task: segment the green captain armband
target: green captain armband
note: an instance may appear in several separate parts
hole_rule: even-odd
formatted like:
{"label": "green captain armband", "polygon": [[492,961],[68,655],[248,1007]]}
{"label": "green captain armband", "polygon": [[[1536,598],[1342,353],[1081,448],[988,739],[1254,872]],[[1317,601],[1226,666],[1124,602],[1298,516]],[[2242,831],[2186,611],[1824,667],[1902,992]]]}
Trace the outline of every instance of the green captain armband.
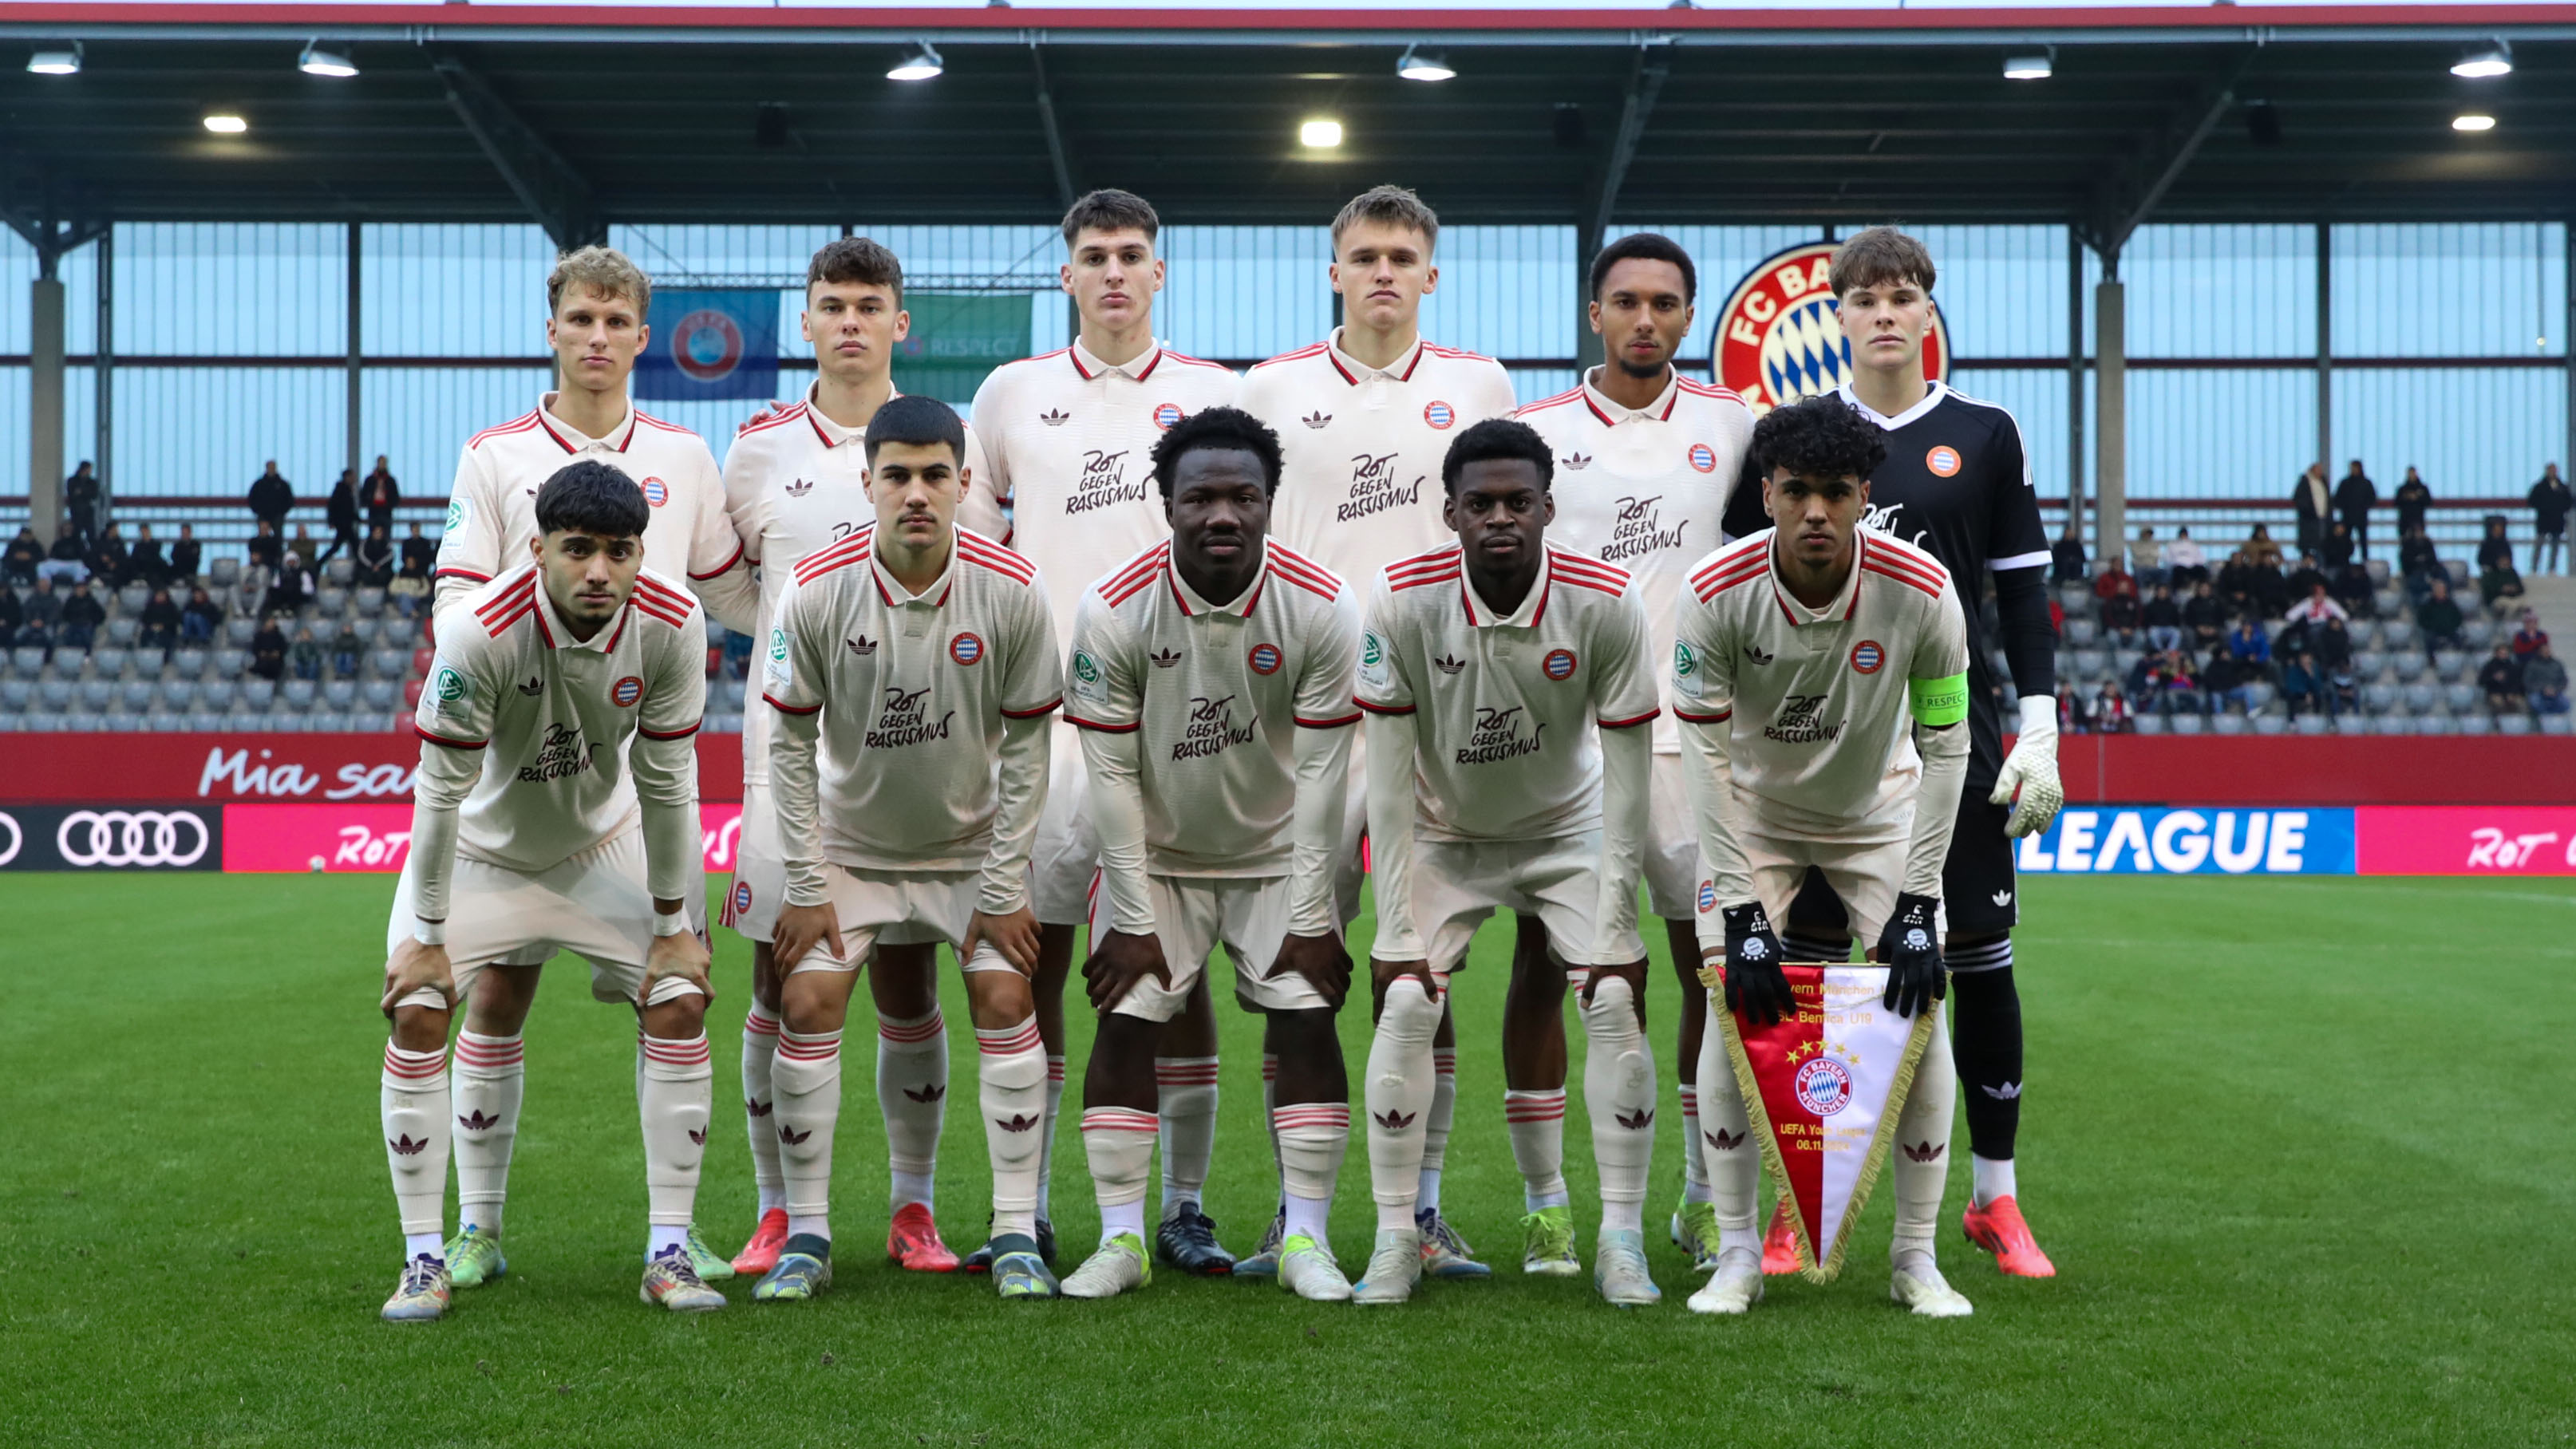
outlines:
{"label": "green captain armband", "polygon": [[1967,717],[1969,696],[1966,671],[1951,676],[1929,679],[1909,678],[1909,707],[1916,721],[1928,727],[1941,728],[1957,724]]}

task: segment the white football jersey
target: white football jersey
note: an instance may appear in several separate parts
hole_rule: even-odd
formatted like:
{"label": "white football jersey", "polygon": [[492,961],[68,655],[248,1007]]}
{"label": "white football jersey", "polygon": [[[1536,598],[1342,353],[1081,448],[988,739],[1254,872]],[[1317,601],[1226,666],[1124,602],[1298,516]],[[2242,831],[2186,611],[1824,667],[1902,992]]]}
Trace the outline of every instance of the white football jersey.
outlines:
{"label": "white football jersey", "polygon": [[[1653,659],[1671,654],[1676,609],[1689,568],[1718,547],[1727,497],[1742,467],[1754,422],[1747,406],[1730,390],[1690,380],[1674,372],[1661,395],[1643,409],[1630,409],[1605,396],[1589,382],[1521,409],[1513,415],[1539,432],[1555,452],[1554,515],[1546,527],[1549,543],[1629,572],[1651,628]],[[1653,727],[1656,753],[1678,753],[1677,725],[1667,716]],[[1659,667],[1658,686],[1670,686]]]}
{"label": "white football jersey", "polygon": [[[711,453],[698,434],[629,406],[627,419],[609,438],[588,438],[546,410],[557,394],[547,392],[532,411],[469,438],[460,456],[436,563],[439,614],[475,588],[527,562],[536,533],[535,500],[540,485],[570,462],[586,458],[604,462],[634,478],[652,509],[644,538],[646,567],[672,577],[686,576],[701,595],[743,560],[744,550],[726,514],[724,486]],[[748,631],[754,623],[748,575],[717,589],[710,609],[728,626]]]}
{"label": "white football jersey", "polygon": [[1174,876],[1284,876],[1290,870],[1295,789],[1294,729],[1347,729],[1361,717],[1352,702],[1359,629],[1359,603],[1341,582],[1274,539],[1266,542],[1262,571],[1238,599],[1219,607],[1198,597],[1170,562],[1170,544],[1157,545],[1089,587],[1081,602],[1067,682],[1066,720],[1090,730],[1142,733],[1141,777],[1149,871]]}
{"label": "white football jersey", "polygon": [[1660,713],[1644,615],[1624,571],[1549,546],[1537,581],[1514,614],[1499,617],[1473,594],[1455,543],[1381,570],[1369,601],[1358,669],[1357,704],[1369,711],[1418,714],[1417,827],[1421,839],[1455,841],[1543,839],[1578,834],[1601,824],[1601,765],[1595,729],[1647,725]]}
{"label": "white football jersey", "polygon": [[1674,708],[1685,723],[1728,726],[1731,784],[1747,831],[1793,838],[1861,843],[1906,839],[1921,771],[1909,707],[1909,681],[1948,680],[1969,668],[1965,620],[1952,578],[1927,551],[1865,527],[1856,532],[1856,562],[1842,591],[1819,610],[1803,606],[1779,580],[1769,529],[1730,544],[1694,567],[1680,612],[1671,672]]}
{"label": "white football jersey", "polygon": [[[960,530],[945,573],[918,596],[910,594],[874,557],[872,525],[798,563],[770,631],[762,686],[768,706],[798,714],[822,713],[817,768],[822,857],[862,870],[973,871],[985,865],[998,798],[993,764],[1008,718],[1042,717],[1060,704],[1060,663],[1038,572],[1027,561],[988,538]],[[784,847],[792,864],[800,847],[791,840]]]}
{"label": "white football jersey", "polygon": [[[760,570],[759,621],[753,638],[765,641],[779,601],[800,560],[873,524],[876,512],[865,492],[866,458],[863,429],[843,428],[813,406],[811,384],[804,401],[753,418],[737,432],[723,467],[727,511],[749,561]],[[955,521],[958,526],[989,538],[1002,538],[1007,530],[972,428],[968,428],[963,463],[969,481]],[[742,742],[745,784],[768,781],[767,744],[771,718],[766,710],[745,711]]]}
{"label": "white football jersey", "polygon": [[1368,368],[1341,350],[1338,327],[1330,339],[1258,364],[1244,376],[1240,404],[1280,436],[1284,460],[1272,525],[1278,537],[1340,579],[1366,580],[1394,561],[1442,547],[1455,538],[1443,521],[1442,461],[1454,436],[1476,422],[1510,413],[1516,403],[1509,374],[1493,358],[1418,342],[1386,369]]}
{"label": "white football jersey", "polygon": [[439,630],[437,654],[417,707],[415,729],[422,738],[449,749],[481,753],[481,772],[459,811],[457,849],[461,855],[524,873],[541,873],[636,826],[641,814],[628,761],[628,748],[664,750],[668,768],[694,770],[691,738],[699,728],[705,696],[706,631],[700,605],[675,581],[645,569],[620,614],[586,642],[573,639],[543,588],[532,561],[467,595]]}
{"label": "white football jersey", "polygon": [[1188,414],[1235,401],[1238,378],[1222,366],[1157,346],[1117,367],[1101,361],[1077,340],[1070,347],[1005,365],[991,373],[977,391],[972,413],[994,481],[995,496],[1012,499],[1012,547],[1036,564],[1046,580],[1057,640],[1069,641],[1082,589],[1107,567],[1168,538],[1169,528],[1152,476],[1150,452],[1162,432]]}

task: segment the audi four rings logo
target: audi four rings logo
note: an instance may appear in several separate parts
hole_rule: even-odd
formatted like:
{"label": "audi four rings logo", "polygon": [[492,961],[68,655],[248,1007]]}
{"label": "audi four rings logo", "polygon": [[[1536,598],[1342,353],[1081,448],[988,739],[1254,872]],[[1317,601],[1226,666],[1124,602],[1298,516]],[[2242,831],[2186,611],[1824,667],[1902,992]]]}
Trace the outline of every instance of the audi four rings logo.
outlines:
{"label": "audi four rings logo", "polygon": [[6,847],[0,847],[0,866],[6,866],[15,860],[20,852],[24,839],[23,832],[14,817],[5,812],[0,812],[0,827],[5,827],[7,838]]}
{"label": "audi four rings logo", "polygon": [[187,867],[203,859],[212,841],[203,818],[185,811],[79,810],[64,817],[57,830],[56,850],[66,864],[80,868]]}

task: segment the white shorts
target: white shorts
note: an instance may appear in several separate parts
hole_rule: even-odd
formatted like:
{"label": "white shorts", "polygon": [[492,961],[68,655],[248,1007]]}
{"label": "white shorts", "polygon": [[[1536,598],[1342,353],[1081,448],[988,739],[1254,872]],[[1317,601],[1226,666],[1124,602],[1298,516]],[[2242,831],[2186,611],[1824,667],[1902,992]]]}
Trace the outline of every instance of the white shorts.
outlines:
{"label": "white shorts", "polygon": [[[593,996],[604,1002],[636,1002],[653,938],[654,903],[646,879],[646,854],[642,831],[635,828],[542,872],[530,874],[458,855],[451,874],[446,940],[460,1009],[480,971],[489,965],[542,963],[560,950],[579,954],[591,964]],[[417,914],[414,902],[414,862],[407,860],[399,880],[388,928],[388,955],[413,934]]]}
{"label": "white shorts", "polygon": [[[1429,941],[1429,960],[1435,972],[1445,974],[1460,969],[1477,928],[1496,910],[1535,914],[1547,929],[1551,947],[1561,961],[1580,968],[1592,959],[1602,834],[1597,829],[1570,836],[1526,841],[1492,842],[1416,841],[1412,875],[1416,927]],[[1620,961],[1634,961],[1646,955],[1642,941],[1633,930],[1613,946]]]}
{"label": "white shorts", "polygon": [[773,796],[768,784],[746,782],[735,852],[735,868],[723,902],[720,922],[756,944],[767,944],[774,939],[778,911],[784,897],[785,871]]}
{"label": "white shorts", "polygon": [[[1236,878],[1148,876],[1149,897],[1170,980],[1168,989],[1149,978],[1135,985],[1112,1011],[1160,1023],[1179,1016],[1216,946],[1222,945],[1234,963],[1236,1001],[1246,1011],[1332,1009],[1332,1005],[1304,976],[1291,973],[1265,980],[1289,931],[1292,909],[1291,885],[1287,877]],[[1096,892],[1090,939],[1098,941],[1110,926],[1106,888]]]}
{"label": "white shorts", "polygon": [[1098,837],[1085,808],[1087,770],[1079,739],[1080,729],[1057,718],[1053,725],[1048,792],[1037,828],[1032,859],[1032,909],[1040,923],[1057,925],[1082,924],[1089,916],[1089,892],[1098,868]]}
{"label": "white shorts", "polygon": [[1688,922],[1694,919],[1697,885],[1703,876],[1696,816],[1691,806],[1678,755],[1655,754],[1653,758],[1648,829],[1642,852],[1642,870],[1652,914],[1665,919]]}
{"label": "white shorts", "polygon": [[1874,949],[1893,909],[1911,844],[1907,839],[1861,844],[1790,839],[1744,832],[1738,839],[1750,867],[1756,896],[1775,925],[1788,921],[1788,910],[1810,865],[1818,869],[1843,903],[1854,934],[1865,949]]}
{"label": "white shorts", "polygon": [[[835,957],[825,941],[787,969],[789,975],[810,971],[853,971],[866,962],[875,945],[947,943],[953,947],[962,946],[980,897],[981,874],[977,872],[895,872],[859,869],[826,863],[828,898],[836,913],[844,953]],[[979,942],[974,956],[963,963],[966,973],[1014,969],[990,942]]]}

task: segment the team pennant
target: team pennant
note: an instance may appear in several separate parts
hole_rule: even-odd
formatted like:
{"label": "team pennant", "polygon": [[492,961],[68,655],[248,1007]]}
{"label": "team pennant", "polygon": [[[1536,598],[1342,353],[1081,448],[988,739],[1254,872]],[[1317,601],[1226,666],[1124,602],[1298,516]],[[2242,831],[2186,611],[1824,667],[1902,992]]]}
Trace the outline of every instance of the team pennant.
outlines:
{"label": "team pennant", "polygon": [[1818,1282],[1832,1281],[1842,1267],[1850,1225],[1859,1219],[1886,1156],[1895,1126],[1933,1026],[1934,1014],[1926,1011],[1909,1020],[1882,1006],[1888,968],[1863,965],[1790,965],[1783,968],[1797,1005],[1795,1015],[1769,1027],[1722,1010],[1722,995],[1713,996],[1737,1081],[1774,1182],[1785,1184],[1803,1277]]}

